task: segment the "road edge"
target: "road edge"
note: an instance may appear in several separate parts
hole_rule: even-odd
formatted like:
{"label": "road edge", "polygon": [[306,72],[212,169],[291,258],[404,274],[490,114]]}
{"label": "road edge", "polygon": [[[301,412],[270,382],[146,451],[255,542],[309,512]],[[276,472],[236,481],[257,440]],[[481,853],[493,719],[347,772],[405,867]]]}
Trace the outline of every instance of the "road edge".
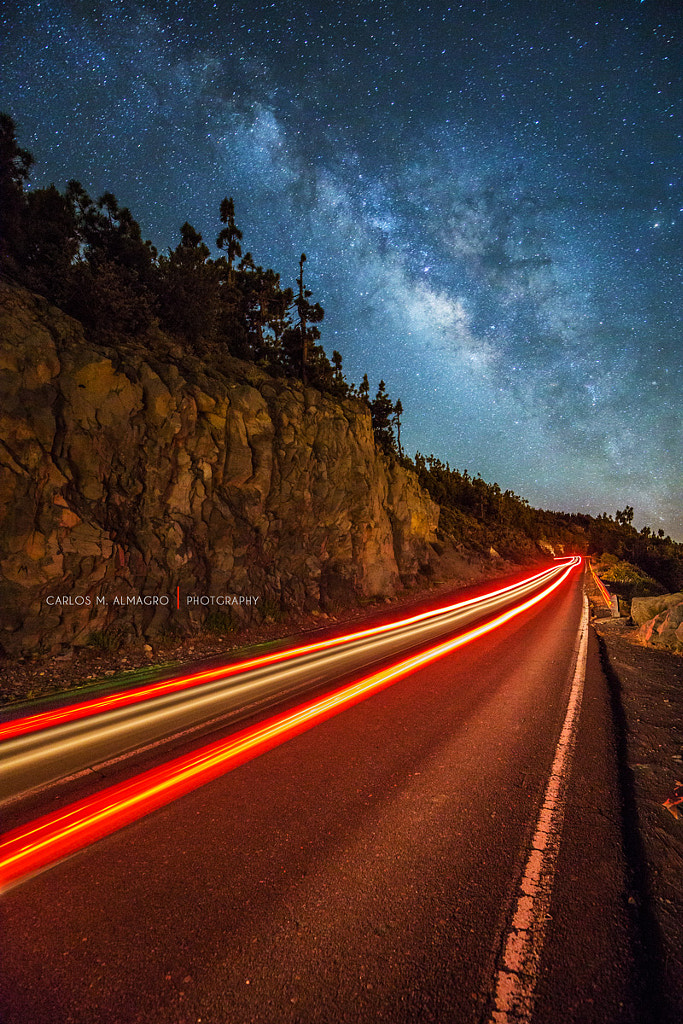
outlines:
{"label": "road edge", "polygon": [[628,744],[629,724],[622,694],[622,683],[611,661],[605,640],[593,625],[593,633],[597,641],[601,666],[606,680],[612,717],[612,727],[615,746],[623,853],[626,866],[628,887],[631,894],[628,901],[629,921],[634,942],[634,954],[640,966],[639,986],[643,1013],[643,1024],[676,1024],[677,1018],[666,1000],[665,947],[663,932],[658,919],[656,902],[652,891],[651,872],[644,841],[633,773],[629,761]]}
{"label": "road edge", "polygon": [[579,628],[572,661],[570,692],[563,724],[522,877],[517,887],[518,893],[513,914],[498,956],[491,1004],[486,1016],[487,1024],[529,1024],[532,1019],[558,855],[561,841],[565,807],[583,695],[588,650],[589,602],[584,593]]}

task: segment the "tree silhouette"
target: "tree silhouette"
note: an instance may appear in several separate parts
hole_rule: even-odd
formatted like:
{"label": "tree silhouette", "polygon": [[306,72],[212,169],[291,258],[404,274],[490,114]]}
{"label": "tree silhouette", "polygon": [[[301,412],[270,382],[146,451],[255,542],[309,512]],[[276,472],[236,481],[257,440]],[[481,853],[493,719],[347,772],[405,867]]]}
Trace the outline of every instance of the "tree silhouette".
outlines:
{"label": "tree silhouette", "polygon": [[21,258],[23,235],[23,217],[25,204],[23,188],[29,177],[30,169],[34,161],[31,154],[17,145],[15,122],[9,115],[0,112],[0,260],[12,267],[17,267],[17,261]]}
{"label": "tree silhouette", "polygon": [[331,384],[332,378],[331,367],[320,346],[315,346],[315,342],[320,338],[320,332],[316,325],[324,319],[324,311],[319,303],[312,304],[309,302],[312,292],[304,286],[303,269],[307,254],[302,252],[299,263],[299,275],[297,279],[297,292],[293,304],[299,318],[297,326],[285,330],[282,337],[283,356],[286,368],[300,377],[305,386],[309,383],[309,363],[313,355],[311,368],[316,379],[310,383],[322,382],[327,376]]}
{"label": "tree silhouette", "polygon": [[343,398],[348,396],[350,392],[349,387],[343,373],[343,361],[341,353],[335,349],[332,354],[331,365],[332,363],[332,384],[331,389],[333,394],[338,397]]}
{"label": "tree silhouette", "polygon": [[120,206],[111,192],[104,193],[95,203],[77,180],[68,183],[64,198],[75,224],[74,254],[68,275],[68,296],[65,301],[65,309],[80,320],[93,335],[143,334],[153,322],[157,283],[156,250],[150,243],[143,241],[140,227],[128,208]]}
{"label": "tree silhouette", "polygon": [[73,205],[52,185],[45,189],[33,190],[27,194],[24,216],[23,251],[24,271],[21,278],[28,287],[45,295],[58,305],[67,305],[73,286],[73,262],[78,253],[79,240],[77,223]]}
{"label": "tree silhouette", "polygon": [[303,266],[306,259],[306,254],[302,253],[300,258],[299,269],[299,276],[297,280],[298,290],[296,302],[296,306],[299,317],[299,330],[301,342],[301,378],[305,386],[307,382],[307,371],[308,341],[306,329],[308,306],[307,299],[311,293],[305,290],[303,284]]}
{"label": "tree silhouette", "polygon": [[210,253],[201,236],[191,224],[185,222],[180,228],[181,240],[177,248],[159,259],[160,293],[160,314],[162,325],[174,334],[185,337],[195,345],[200,339],[210,342],[215,335],[219,296],[219,275],[216,265],[209,259]]}
{"label": "tree silhouette", "polygon": [[243,236],[241,231],[236,227],[233,197],[222,199],[220,206],[220,218],[225,227],[221,230],[216,240],[217,247],[221,249],[225,247],[227,252],[228,282],[232,284],[233,272],[233,266],[235,258],[242,255],[241,247],[239,243]]}
{"label": "tree silhouette", "polygon": [[395,452],[396,446],[392,425],[392,417],[394,413],[394,406],[387,394],[385,380],[380,380],[375,398],[370,404],[372,423],[375,438],[381,450],[387,454]]}
{"label": "tree silhouette", "polygon": [[402,458],[403,452],[401,442],[401,422],[400,418],[403,413],[403,407],[400,399],[398,399],[394,405],[394,419],[393,421],[396,427],[397,433],[397,445],[399,454]]}
{"label": "tree silhouette", "polygon": [[247,253],[240,263],[235,276],[234,290],[240,319],[244,320],[246,328],[246,345],[242,357],[255,359],[272,368],[277,368],[280,361],[280,339],[287,325],[287,311],[293,300],[292,289],[283,290],[280,286],[280,276],[270,269],[255,265],[251,253]]}
{"label": "tree silhouette", "polygon": [[617,524],[624,526],[630,526],[632,523],[634,515],[634,511],[633,507],[626,505],[623,511],[617,511],[615,514],[615,520]]}

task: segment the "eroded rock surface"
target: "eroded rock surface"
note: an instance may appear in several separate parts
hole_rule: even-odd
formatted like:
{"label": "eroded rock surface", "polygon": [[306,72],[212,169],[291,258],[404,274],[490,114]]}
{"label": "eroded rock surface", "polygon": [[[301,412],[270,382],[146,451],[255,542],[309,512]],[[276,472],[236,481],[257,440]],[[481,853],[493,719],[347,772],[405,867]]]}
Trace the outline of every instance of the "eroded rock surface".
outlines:
{"label": "eroded rock surface", "polygon": [[[132,344],[116,351],[88,343],[78,323],[34,295],[0,281],[0,643],[7,654],[87,642],[94,633],[120,627],[141,636],[182,623],[182,616],[201,617],[218,606],[186,606],[187,595],[252,597],[252,605],[221,606],[227,616],[268,615],[293,605],[306,611],[346,604],[358,598],[392,594],[428,564],[439,509],[419,486],[414,474],[376,453],[368,408],[350,400],[339,403],[295,382],[274,379],[243,363],[217,369],[182,355],[167,341],[168,358],[154,354]],[[146,605],[125,603],[147,597]]]}
{"label": "eroded rock surface", "polygon": [[675,593],[652,598],[638,598],[633,600],[631,606],[631,618],[639,627],[637,634],[638,638],[652,646],[668,648],[675,651],[683,651],[683,593]]}

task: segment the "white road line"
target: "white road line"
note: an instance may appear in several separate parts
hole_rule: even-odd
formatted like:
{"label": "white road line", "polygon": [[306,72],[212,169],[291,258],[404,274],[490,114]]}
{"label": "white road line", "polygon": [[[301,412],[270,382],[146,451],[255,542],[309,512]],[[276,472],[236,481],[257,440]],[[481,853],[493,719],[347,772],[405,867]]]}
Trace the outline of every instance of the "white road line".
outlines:
{"label": "white road line", "polygon": [[544,941],[563,822],[567,788],[583,693],[587,652],[589,610],[587,598],[584,594],[582,615],[579,631],[575,670],[565,719],[558,744],[530,852],[520,886],[520,890],[510,928],[504,942],[494,983],[493,1006],[488,1018],[489,1024],[523,1024],[531,1021],[540,966],[540,959]]}

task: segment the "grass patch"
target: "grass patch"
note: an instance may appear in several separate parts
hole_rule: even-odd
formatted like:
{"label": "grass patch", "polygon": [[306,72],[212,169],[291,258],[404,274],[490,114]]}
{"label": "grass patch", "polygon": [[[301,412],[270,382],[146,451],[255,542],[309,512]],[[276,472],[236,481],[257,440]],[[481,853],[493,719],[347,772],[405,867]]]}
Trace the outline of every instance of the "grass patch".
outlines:
{"label": "grass patch", "polygon": [[204,631],[220,636],[231,635],[237,631],[237,627],[229,613],[214,609],[209,612],[203,624]]}
{"label": "grass patch", "polygon": [[107,629],[95,631],[87,638],[86,646],[90,647],[107,654],[117,653],[121,649],[122,643],[122,638],[119,632],[114,629]]}
{"label": "grass patch", "polygon": [[153,682],[175,668],[179,667],[181,663],[176,661],[171,661],[151,666],[143,666],[133,669],[121,669],[112,676],[103,676],[71,686],[43,690],[40,686],[33,685],[19,700],[7,702],[5,706],[14,708],[28,707],[37,701],[43,704],[53,701],[63,701],[64,697],[87,695],[99,692],[120,689],[124,683],[126,689],[149,682]]}
{"label": "grass patch", "polygon": [[281,622],[284,617],[280,602],[270,598],[266,598],[261,605],[261,611],[264,619],[269,619],[275,622]]}

